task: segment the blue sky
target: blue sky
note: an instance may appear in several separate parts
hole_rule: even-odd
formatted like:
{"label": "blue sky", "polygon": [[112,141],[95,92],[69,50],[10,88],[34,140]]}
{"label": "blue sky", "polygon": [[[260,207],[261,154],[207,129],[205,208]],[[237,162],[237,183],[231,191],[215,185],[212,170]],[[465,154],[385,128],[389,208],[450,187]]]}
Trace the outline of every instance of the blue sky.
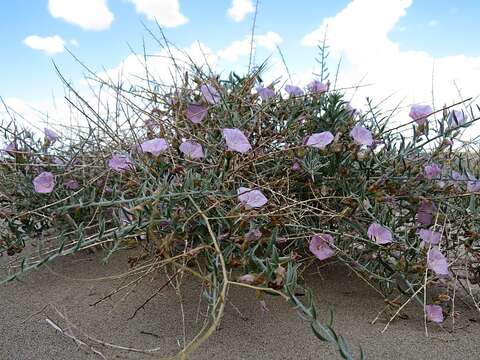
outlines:
{"label": "blue sky", "polygon": [[[169,39],[180,47],[186,47],[198,40],[216,54],[236,41],[244,39],[250,32],[253,16],[249,11],[238,22],[228,12],[235,1],[249,5],[250,0],[50,0],[58,8],[56,17],[49,4],[49,0],[11,0],[0,2],[0,39],[2,46],[0,55],[0,97],[33,101],[49,99],[52,93],[61,94],[61,84],[53,69],[52,60],[58,64],[64,74],[75,83],[81,81],[83,70],[66,51],[53,54],[26,46],[25,39],[30,36],[47,37],[59,36],[70,50],[95,71],[114,68],[130,54],[129,44],[134,50],[141,52],[143,38],[147,42],[149,51],[155,51],[154,43],[143,27],[143,23],[155,31],[155,23],[148,18],[148,13],[139,9],[142,5],[148,9],[173,9],[174,26],[164,15],[160,22],[166,23],[165,32]],[[309,44],[303,38],[323,25],[327,18],[333,19],[333,27],[342,25],[346,32],[366,31],[364,37],[380,35],[369,53],[395,44],[399,55],[412,60],[412,56],[420,56],[425,64],[441,63],[447,73],[450,66],[468,64],[474,69],[479,66],[480,48],[475,46],[480,28],[474,17],[480,11],[480,2],[472,0],[455,1],[441,0],[380,0],[395,5],[378,8],[379,0],[300,0],[294,1],[260,0],[256,32],[260,35],[270,32],[281,38],[280,46],[290,67],[300,74],[313,68],[316,51],[311,40]],[[372,59],[358,48],[371,46],[369,39],[362,38],[363,44],[352,44],[345,40],[337,41],[341,36],[334,29],[332,43],[336,61],[342,56],[347,72],[346,80],[353,81],[373,72],[373,83],[380,83],[387,68],[381,73],[376,74]],[[69,17],[81,16],[78,11],[69,14],[64,5],[72,2],[83,3],[87,16],[100,2],[115,18],[100,30],[77,24],[83,19],[72,21]],[[224,68],[240,68],[248,62],[248,56],[243,55],[234,60],[226,61],[220,57],[219,61]],[[274,48],[258,46],[258,59],[278,56]],[[341,18],[342,11],[347,13],[350,7],[352,14],[357,14],[353,23]],[[391,84],[391,91],[395,92],[405,85],[400,80]],[[383,18],[392,20],[376,28],[371,24]],[[456,75],[454,80],[468,77],[466,73]],[[398,64],[392,64],[392,71],[400,71]],[[382,63],[382,67],[397,55],[393,55]],[[405,74],[412,74],[412,68],[405,67]],[[386,85],[380,85],[378,92],[383,92]],[[462,55],[463,61],[454,57]],[[467,90],[474,85],[467,83]],[[415,50],[425,54],[414,54]]]}

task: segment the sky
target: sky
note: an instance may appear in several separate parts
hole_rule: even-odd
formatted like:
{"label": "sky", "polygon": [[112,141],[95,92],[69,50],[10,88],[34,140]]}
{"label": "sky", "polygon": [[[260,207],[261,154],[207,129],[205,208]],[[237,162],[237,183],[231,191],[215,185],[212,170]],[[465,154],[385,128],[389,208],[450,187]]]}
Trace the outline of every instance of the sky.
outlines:
{"label": "sky", "polygon": [[[256,63],[269,59],[269,72],[266,78],[272,80],[283,76],[284,81],[303,86],[313,79],[318,68],[314,60],[318,53],[317,45],[326,37],[331,53],[329,60],[331,72],[340,64],[337,88],[365,85],[351,94],[352,102],[363,107],[367,96],[378,101],[388,98],[387,107],[400,103],[405,107],[415,103],[428,103],[437,107],[473,97],[475,101],[480,92],[480,48],[476,46],[480,25],[474,18],[480,9],[480,2],[473,0],[299,0],[293,1],[259,0],[255,27]],[[256,0],[0,0],[0,96],[9,106],[33,116],[32,107],[51,113],[50,121],[62,121],[63,114],[52,108],[52,103],[62,102],[63,86],[54,69],[54,63],[74,86],[82,89],[85,70],[68,51],[96,73],[112,75],[116,72],[135,74],[142,68],[133,52],[142,53],[145,42],[148,54],[162,54],[148,30],[159,36],[157,21],[172,43],[203,61],[205,53],[215,70],[224,74],[231,70],[245,71],[249,62],[250,40]],[[159,77],[168,76],[168,62],[152,61],[152,66],[157,68]],[[282,52],[291,75],[288,80],[278,49]]]}

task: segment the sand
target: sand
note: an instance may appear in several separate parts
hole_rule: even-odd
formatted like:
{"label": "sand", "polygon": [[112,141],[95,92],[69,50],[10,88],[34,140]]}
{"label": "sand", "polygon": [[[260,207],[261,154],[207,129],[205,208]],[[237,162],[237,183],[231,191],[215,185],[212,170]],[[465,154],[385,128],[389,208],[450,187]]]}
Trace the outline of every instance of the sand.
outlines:
{"label": "sand", "polygon": [[[202,307],[199,303],[199,288],[193,282],[183,292],[183,308],[185,316],[185,328],[182,324],[179,298],[172,287],[166,288],[131,319],[133,313],[166,279],[161,274],[134,289],[127,295],[123,292],[95,306],[90,306],[120,284],[122,280],[85,281],[85,279],[121,274],[127,270],[126,254],[113,257],[107,266],[101,263],[97,254],[79,254],[57,260],[48,268],[43,268],[16,281],[0,287],[0,359],[101,359],[100,352],[108,359],[153,359],[151,355],[111,349],[89,341],[87,346],[77,344],[47,323],[46,318],[65,329],[67,325],[56,309],[87,334],[100,340],[119,345],[144,349],[159,347],[163,350],[156,354],[157,358],[175,354],[180,348],[184,335],[189,340],[202,325]],[[420,307],[407,307],[408,319],[395,320],[384,334],[380,332],[385,326],[384,319],[371,326],[371,322],[383,307],[383,299],[347,270],[337,266],[330,266],[308,276],[307,281],[313,289],[319,305],[319,313],[327,316],[329,307],[335,310],[335,329],[346,337],[357,353],[360,344],[368,359],[480,359],[480,320],[477,312],[458,301],[456,307],[458,313],[455,332],[432,324],[428,325],[429,337],[426,337]],[[294,309],[282,299],[274,297],[264,298],[269,311],[264,311],[254,293],[247,289],[233,288],[230,292],[230,299],[222,325],[209,341],[192,355],[190,359],[338,359],[338,355],[331,346],[321,342],[313,336],[307,323],[301,320]],[[85,341],[79,330],[74,330],[75,337]]]}

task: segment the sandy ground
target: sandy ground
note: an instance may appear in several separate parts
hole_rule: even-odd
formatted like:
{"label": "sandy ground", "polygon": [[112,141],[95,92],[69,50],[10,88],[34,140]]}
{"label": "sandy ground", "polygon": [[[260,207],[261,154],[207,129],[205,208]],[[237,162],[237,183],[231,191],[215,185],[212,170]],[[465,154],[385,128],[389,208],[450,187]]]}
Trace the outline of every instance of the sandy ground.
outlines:
{"label": "sandy ground", "polygon": [[[97,255],[81,254],[55,261],[51,266],[30,274],[17,281],[0,287],[0,359],[102,359],[95,351],[100,351],[107,359],[153,359],[150,355],[115,350],[87,341],[93,348],[80,346],[54,329],[45,319],[50,319],[63,328],[67,325],[54,309],[56,308],[84,332],[100,340],[124,346],[144,349],[160,347],[162,351],[156,354],[156,358],[176,354],[185,335],[189,340],[201,326],[202,318],[199,309],[199,287],[192,284],[182,293],[185,322],[183,327],[179,298],[173,288],[167,287],[132,319],[128,319],[139,305],[166,280],[161,275],[137,287],[127,296],[124,292],[95,306],[90,305],[120,285],[122,280],[85,280],[119,274],[128,270],[125,256],[114,257],[107,266],[100,263]],[[330,307],[335,309],[335,327],[357,351],[360,344],[363,348],[367,359],[480,359],[480,320],[478,314],[458,301],[457,309],[456,329],[453,333],[444,328],[429,324],[429,338],[426,337],[420,307],[407,309],[408,318],[393,322],[387,331],[381,334],[385,321],[370,325],[371,321],[383,307],[383,299],[346,270],[333,266],[306,278],[314,291],[321,314],[327,314]],[[230,301],[221,327],[207,343],[194,353],[191,359],[338,359],[337,353],[329,346],[315,338],[307,325],[286,302],[278,298],[269,297],[265,299],[269,312],[264,312],[252,291],[234,288],[230,292]],[[77,329],[74,334],[80,339],[85,340]]]}

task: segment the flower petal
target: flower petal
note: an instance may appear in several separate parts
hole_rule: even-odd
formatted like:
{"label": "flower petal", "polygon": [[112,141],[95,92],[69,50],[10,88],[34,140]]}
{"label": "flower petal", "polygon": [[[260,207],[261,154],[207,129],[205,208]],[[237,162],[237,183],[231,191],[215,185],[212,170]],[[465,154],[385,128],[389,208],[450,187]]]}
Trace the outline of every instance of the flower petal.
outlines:
{"label": "flower petal", "polygon": [[335,255],[335,250],[329,245],[333,245],[334,241],[333,237],[329,234],[316,234],[311,237],[309,245],[309,249],[318,259],[323,260],[327,259]]}
{"label": "flower petal", "polygon": [[257,93],[260,97],[264,101],[275,97],[275,91],[270,88],[266,87],[257,87],[256,89]]}
{"label": "flower petal", "polygon": [[430,105],[413,104],[411,108],[409,115],[418,125],[421,125],[427,122],[429,114],[430,115],[433,111]]}
{"label": "flower petal", "polygon": [[327,92],[329,87],[328,84],[325,84],[318,80],[314,80],[308,84],[307,87],[310,92],[320,94]]}
{"label": "flower petal", "polygon": [[426,305],[425,307],[427,319],[433,322],[437,323],[441,323],[444,321],[443,310],[442,312],[442,307],[438,305]]}
{"label": "flower petal", "polygon": [[304,92],[300,87],[292,85],[287,85],[285,86],[285,90],[289,95],[291,97],[296,97],[303,96],[304,94]]}
{"label": "flower petal", "polygon": [[168,144],[165,139],[161,138],[153,138],[155,139],[148,140],[144,142],[140,145],[140,151],[150,153],[155,156],[159,156],[160,154],[168,149]]}
{"label": "flower petal", "polygon": [[245,187],[241,187],[237,190],[238,200],[248,208],[259,208],[265,205],[269,200],[264,196],[262,192],[258,190],[252,190]]}
{"label": "flower petal", "polygon": [[50,193],[53,191],[55,184],[55,180],[54,175],[50,172],[43,172],[33,179],[33,183],[35,191],[38,193],[47,194],[45,193]]}
{"label": "flower petal", "polygon": [[433,245],[437,245],[440,243],[441,237],[442,236],[440,232],[438,232],[426,229],[422,229],[418,232],[419,236],[425,243]]}
{"label": "flower petal", "polygon": [[238,129],[234,128],[226,128],[222,130],[224,138],[226,142],[228,150],[237,152],[241,153],[245,153],[251,150],[251,146],[247,138],[243,132]]}
{"label": "flower petal", "polygon": [[442,170],[440,166],[437,164],[433,163],[424,167],[424,169],[425,177],[430,180],[437,177],[441,174]]}
{"label": "flower petal", "polygon": [[320,149],[325,149],[325,147],[331,143],[334,139],[334,137],[332,133],[328,131],[327,131],[319,133],[315,133],[309,136],[307,140],[306,145]]}
{"label": "flower petal", "polygon": [[375,241],[378,244],[387,244],[392,242],[392,234],[389,229],[386,228],[377,223],[372,223],[369,227],[367,231],[367,234],[370,239]]}
{"label": "flower petal", "polygon": [[183,142],[182,143],[179,148],[182,153],[187,157],[191,159],[200,159],[204,157],[204,155],[202,145],[194,141],[188,140]]}
{"label": "flower petal", "polygon": [[185,114],[188,120],[195,124],[199,123],[204,119],[208,112],[207,108],[201,105],[195,104],[188,104],[186,110]]}
{"label": "flower petal", "polygon": [[433,271],[438,275],[447,275],[449,274],[448,269],[448,264],[446,259],[444,255],[436,248],[431,248],[428,253],[428,262],[427,264],[429,269]]}
{"label": "flower petal", "polygon": [[116,154],[118,155],[113,155],[111,159],[108,161],[107,165],[109,168],[119,172],[122,172],[131,169],[132,165],[133,165],[129,157],[126,155]]}
{"label": "flower petal", "polygon": [[200,90],[202,94],[202,95],[207,102],[212,105],[219,103],[221,97],[218,91],[213,85],[207,84],[202,84]]}
{"label": "flower petal", "polygon": [[55,132],[52,130],[48,128],[44,128],[44,133],[46,137],[52,144],[58,140],[59,139],[59,135]]}
{"label": "flower petal", "polygon": [[351,130],[350,134],[351,136],[354,140],[357,145],[364,145],[371,146],[373,143],[373,137],[371,132],[367,129],[361,125],[357,125]]}

